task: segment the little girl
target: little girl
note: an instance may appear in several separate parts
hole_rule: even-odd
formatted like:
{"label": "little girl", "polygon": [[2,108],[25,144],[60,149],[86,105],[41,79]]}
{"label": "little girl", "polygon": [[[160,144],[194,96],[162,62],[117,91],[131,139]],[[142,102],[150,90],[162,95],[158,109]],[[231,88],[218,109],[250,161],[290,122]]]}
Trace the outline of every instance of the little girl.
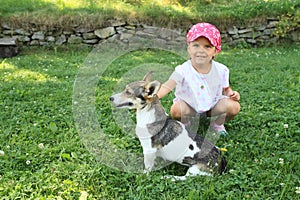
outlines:
{"label": "little girl", "polygon": [[221,50],[221,36],[219,30],[214,26],[208,23],[199,23],[191,27],[187,34],[187,49],[190,59],[181,65],[177,66],[167,82],[164,83],[158,93],[159,98],[162,98],[175,88],[175,98],[171,107],[170,113],[173,118],[180,120],[185,124],[189,124],[189,117],[193,116],[202,115],[209,117],[216,117],[215,120],[211,121],[210,128],[221,135],[228,136],[223,124],[236,116],[240,110],[240,106],[239,102],[240,96],[238,92],[231,89],[229,83],[229,69],[224,65],[215,61],[214,58]]}

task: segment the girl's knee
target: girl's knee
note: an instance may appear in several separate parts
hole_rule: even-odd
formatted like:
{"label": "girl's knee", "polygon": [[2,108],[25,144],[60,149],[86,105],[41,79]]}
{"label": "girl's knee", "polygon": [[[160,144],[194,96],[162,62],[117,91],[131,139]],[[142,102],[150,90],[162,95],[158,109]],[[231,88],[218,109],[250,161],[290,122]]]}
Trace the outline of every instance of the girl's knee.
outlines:
{"label": "girl's knee", "polygon": [[195,115],[195,111],[185,102],[181,100],[176,102],[171,106],[171,107],[170,111],[172,118],[176,119],[180,119],[179,120],[187,116],[190,116]]}
{"label": "girl's knee", "polygon": [[235,101],[233,102],[232,103],[230,107],[230,114],[234,116],[238,114],[240,111],[240,106],[239,102]]}
{"label": "girl's knee", "polygon": [[171,106],[170,113],[172,117],[172,118],[177,119],[179,119],[180,121],[181,115],[181,111],[180,107],[175,104],[174,104]]}

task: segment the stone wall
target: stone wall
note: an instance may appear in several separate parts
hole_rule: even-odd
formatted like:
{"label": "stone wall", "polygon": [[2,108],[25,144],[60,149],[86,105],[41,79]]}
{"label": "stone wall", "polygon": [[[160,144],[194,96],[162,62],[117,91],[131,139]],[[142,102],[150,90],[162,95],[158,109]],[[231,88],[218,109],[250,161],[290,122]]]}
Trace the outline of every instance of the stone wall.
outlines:
{"label": "stone wall", "polygon": [[[138,24],[132,24],[125,21],[113,21],[106,27],[101,27],[93,29],[76,26],[64,28],[39,29],[33,24],[26,29],[19,27],[14,27],[3,22],[0,27],[0,38],[17,38],[20,45],[41,46],[49,45],[76,44],[94,45],[102,42],[106,40],[114,41],[115,40],[119,40],[125,43],[132,43],[137,42],[142,38],[153,38],[162,43],[181,43],[185,42],[186,30],[173,30],[151,26]],[[244,27],[231,26],[221,31],[222,37],[222,42],[229,45],[248,44],[254,46],[261,46],[270,43],[275,43],[279,40],[272,34],[278,22],[276,19],[268,19],[265,23]],[[300,40],[299,30],[292,34],[291,40],[298,43]]]}

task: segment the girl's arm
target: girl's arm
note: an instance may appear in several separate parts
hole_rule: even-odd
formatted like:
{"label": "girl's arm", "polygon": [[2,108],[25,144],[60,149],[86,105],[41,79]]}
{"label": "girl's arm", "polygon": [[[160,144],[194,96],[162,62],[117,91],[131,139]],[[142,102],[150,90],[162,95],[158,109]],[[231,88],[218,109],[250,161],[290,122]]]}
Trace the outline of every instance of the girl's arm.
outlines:
{"label": "girl's arm", "polygon": [[227,96],[231,99],[237,101],[241,100],[240,99],[240,94],[236,91],[233,90],[229,87],[225,88],[223,90],[223,95]]}
{"label": "girl's arm", "polygon": [[159,98],[162,98],[174,89],[176,85],[176,82],[174,80],[170,79],[163,84],[162,85],[160,89],[157,94]]}

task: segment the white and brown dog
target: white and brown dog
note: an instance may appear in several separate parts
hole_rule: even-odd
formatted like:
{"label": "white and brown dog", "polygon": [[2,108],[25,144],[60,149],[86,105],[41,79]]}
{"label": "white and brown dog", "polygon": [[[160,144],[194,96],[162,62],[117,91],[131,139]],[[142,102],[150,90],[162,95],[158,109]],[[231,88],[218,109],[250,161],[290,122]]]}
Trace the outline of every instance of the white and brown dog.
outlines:
{"label": "white and brown dog", "polygon": [[143,149],[145,170],[148,172],[153,168],[156,157],[160,157],[166,160],[179,163],[190,167],[185,176],[170,176],[174,180],[185,180],[187,176],[206,175],[212,175],[213,173],[217,173],[221,174],[226,168],[227,163],[220,150],[214,145],[199,135],[188,130],[185,127],[181,122],[174,120],[168,117],[158,98],[157,93],[161,85],[160,81],[150,81],[153,72],[149,72],[142,81],[138,81],[131,83],[126,86],[125,90],[120,93],[111,96],[110,101],[118,108],[123,108],[136,109],[136,133],[139,139]]}

